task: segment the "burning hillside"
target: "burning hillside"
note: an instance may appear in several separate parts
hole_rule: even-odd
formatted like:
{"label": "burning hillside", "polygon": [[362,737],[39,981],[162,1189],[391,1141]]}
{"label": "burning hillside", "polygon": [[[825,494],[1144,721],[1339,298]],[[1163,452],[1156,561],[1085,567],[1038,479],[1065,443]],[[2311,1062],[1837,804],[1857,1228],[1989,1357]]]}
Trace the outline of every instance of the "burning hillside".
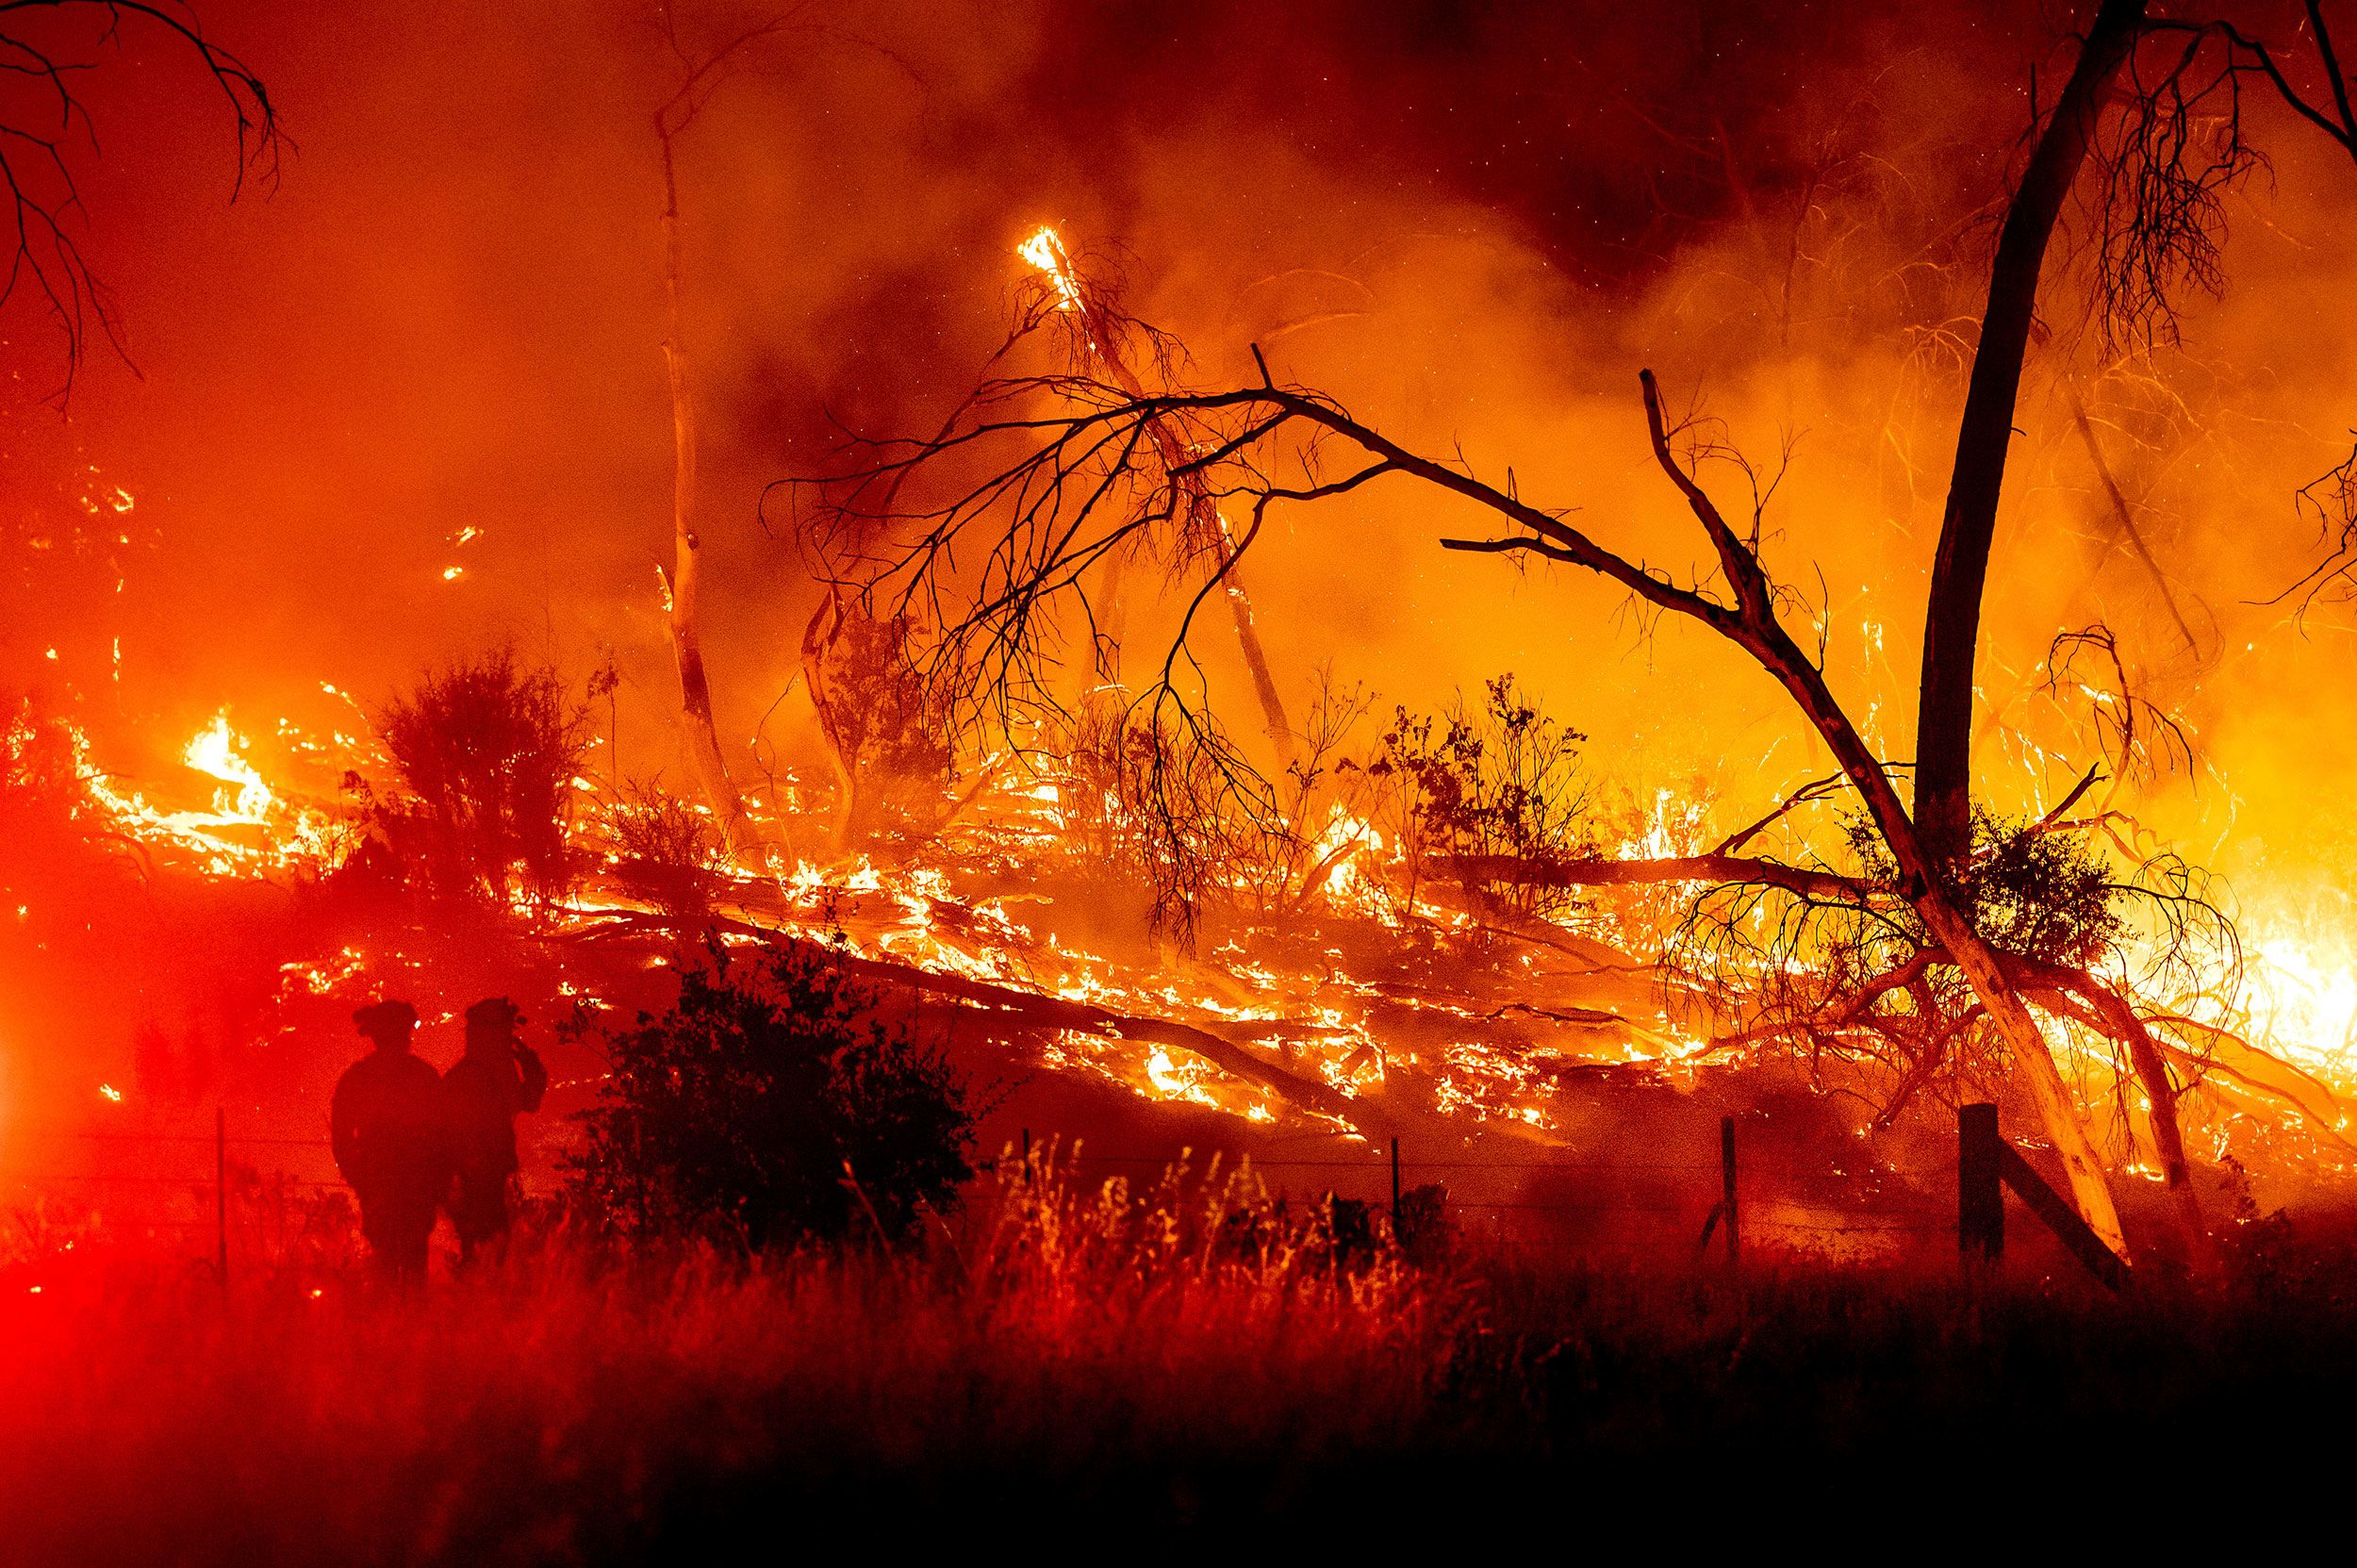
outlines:
{"label": "burning hillside", "polygon": [[[387,254],[359,195],[293,193],[266,69],[214,40],[248,31],[311,82],[313,32],[256,6],[212,20],[139,8],[167,59],[228,104],[240,180],[282,181],[271,206],[223,219],[175,317],[167,244],[83,248],[80,155],[39,129],[16,155],[20,258],[14,354],[49,356],[62,406],[14,409],[4,744],[9,1118],[162,1136],[209,1103],[300,1143],[356,1005],[414,996],[431,1031],[482,991],[560,1023],[559,1108],[597,1095],[596,1030],[649,1006],[703,945],[821,951],[1008,1089],[986,1137],[1137,1131],[1139,1153],[1309,1149],[1355,1184],[1410,1169],[1637,1168],[1655,1136],[1708,1174],[1721,1114],[1778,1147],[1779,1180],[1866,1217],[1935,1209],[1958,1105],[1994,1101],[2113,1253],[2191,1253],[2240,1183],[2320,1191],[2355,1159],[2357,967],[2342,840],[2316,800],[2347,773],[2343,716],[2307,642],[2342,622],[2351,504],[2332,355],[2311,327],[2339,265],[2299,239],[2338,222],[2357,136],[2323,14],[2187,16],[2118,4],[1897,50],[1893,18],[1729,20],[1761,59],[1817,63],[1815,91],[1728,79],[1721,52],[1626,18],[1579,37],[1525,19],[1592,74],[1629,59],[1607,120],[1558,137],[1597,241],[1418,117],[1356,134],[1386,169],[1421,138],[1440,188],[1402,195],[1330,156],[1335,130],[1224,87],[1166,126],[1077,66],[1106,21],[982,38],[964,20],[664,8],[562,49],[633,112],[605,120],[503,76],[493,157],[443,176],[498,255]],[[1421,63],[1385,22],[1346,44],[1315,7],[1289,24],[1361,95],[1520,82],[1501,52]],[[124,113],[141,81],[66,74],[115,46],[99,8],[54,5],[11,47],[76,120]],[[238,363],[279,360],[324,420],[302,453],[282,388],[239,417],[264,371],[193,371],[271,266],[302,285]],[[585,217],[513,198],[507,146],[539,124],[568,169],[613,163]],[[374,100],[310,109],[355,190],[390,189],[366,137],[406,112]],[[161,338],[154,394],[117,375],[113,275]],[[94,191],[172,212],[182,170],[151,147]],[[968,124],[981,183],[938,180],[929,114]],[[858,189],[815,190],[831,117],[894,97],[833,148]],[[1223,10],[1181,52],[1263,62]],[[355,280],[287,260],[321,236],[366,260]],[[1510,1206],[1532,1178],[1472,1174],[1434,1184]],[[1562,107],[1521,82],[1484,124]],[[800,201],[799,246],[752,231]],[[1673,107],[1705,81],[1727,102],[1699,120]]]}

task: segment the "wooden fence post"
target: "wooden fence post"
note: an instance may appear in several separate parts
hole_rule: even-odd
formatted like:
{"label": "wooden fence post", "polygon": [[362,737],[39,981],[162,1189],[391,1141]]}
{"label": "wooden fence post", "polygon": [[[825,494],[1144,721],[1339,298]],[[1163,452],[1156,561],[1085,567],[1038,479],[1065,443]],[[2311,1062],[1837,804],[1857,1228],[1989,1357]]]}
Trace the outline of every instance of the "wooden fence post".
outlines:
{"label": "wooden fence post", "polygon": [[2003,1248],[2004,1213],[2001,1181],[2003,1145],[1998,1124],[1998,1107],[1989,1103],[1973,1103],[1958,1106],[1958,1236],[1960,1263],[1969,1278],[1985,1274],[1996,1266]]}
{"label": "wooden fence post", "polygon": [[2112,1292],[2127,1290],[2131,1276],[2125,1260],[2110,1249],[2063,1197],[2052,1188],[2013,1147],[2001,1143],[1999,1149],[1999,1171],[2004,1184],[2011,1187],[2087,1270]]}

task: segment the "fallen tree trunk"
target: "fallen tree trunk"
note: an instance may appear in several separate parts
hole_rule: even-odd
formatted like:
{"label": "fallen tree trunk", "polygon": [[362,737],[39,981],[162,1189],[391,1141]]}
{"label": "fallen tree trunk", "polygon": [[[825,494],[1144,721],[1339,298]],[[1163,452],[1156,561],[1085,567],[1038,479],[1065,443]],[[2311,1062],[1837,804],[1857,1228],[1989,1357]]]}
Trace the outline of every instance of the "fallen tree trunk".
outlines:
{"label": "fallen tree trunk", "polygon": [[1620,860],[1598,857],[1563,860],[1540,860],[1509,855],[1453,855],[1433,857],[1426,863],[1433,871],[1469,883],[1540,887],[1637,885],[1673,883],[1769,885],[1807,898],[1856,901],[1893,896],[1861,879],[1745,856],[1711,854],[1639,860]]}
{"label": "fallen tree trunk", "polygon": [[[739,919],[715,918],[692,923],[753,939],[770,947],[814,955],[874,984],[948,999],[977,1010],[1002,1015],[1024,1029],[1096,1034],[1167,1047],[1197,1056],[1220,1070],[1261,1087],[1302,1111],[1331,1119],[1370,1139],[1391,1136],[1400,1129],[1396,1120],[1358,1097],[1269,1063],[1236,1043],[1195,1027],[1165,1019],[1136,1015],[1001,983],[930,970],[915,965],[854,954],[826,942]],[[635,913],[605,916],[605,929],[651,929],[676,933],[689,922]]]}

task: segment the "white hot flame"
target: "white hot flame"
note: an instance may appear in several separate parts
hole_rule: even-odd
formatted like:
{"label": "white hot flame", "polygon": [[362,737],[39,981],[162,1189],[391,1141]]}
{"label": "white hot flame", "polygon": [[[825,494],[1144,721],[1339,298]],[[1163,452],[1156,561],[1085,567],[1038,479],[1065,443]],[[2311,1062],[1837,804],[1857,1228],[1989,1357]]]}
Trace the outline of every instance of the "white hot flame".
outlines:
{"label": "white hot flame", "polygon": [[232,732],[224,712],[188,744],[183,759],[187,766],[236,788],[233,800],[225,790],[217,808],[223,817],[256,823],[264,821],[273,801],[273,794],[260,774],[238,752],[242,740]]}

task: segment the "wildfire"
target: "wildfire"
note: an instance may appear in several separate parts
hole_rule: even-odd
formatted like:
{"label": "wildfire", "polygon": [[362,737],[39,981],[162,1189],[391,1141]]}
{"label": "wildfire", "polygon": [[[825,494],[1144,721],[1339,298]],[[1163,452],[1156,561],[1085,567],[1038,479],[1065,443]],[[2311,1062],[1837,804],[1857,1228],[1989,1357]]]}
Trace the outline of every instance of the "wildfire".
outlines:
{"label": "wildfire", "polygon": [[2250,921],[2245,935],[2246,960],[2253,993],[2256,1032],[2276,1051],[2332,1081],[2336,1087],[2357,1087],[2357,949],[2342,930],[2310,925],[2284,927],[2263,917]]}
{"label": "wildfire", "polygon": [[1063,242],[1054,228],[1043,225],[1017,247],[1017,256],[1047,274],[1058,295],[1058,309],[1071,311],[1083,309],[1083,303],[1078,276]]}
{"label": "wildfire", "polygon": [[275,798],[264,778],[239,753],[245,741],[232,732],[225,711],[188,744],[182,758],[188,767],[235,787],[235,794],[223,790],[216,797],[215,811],[223,819],[255,823],[266,822]]}

